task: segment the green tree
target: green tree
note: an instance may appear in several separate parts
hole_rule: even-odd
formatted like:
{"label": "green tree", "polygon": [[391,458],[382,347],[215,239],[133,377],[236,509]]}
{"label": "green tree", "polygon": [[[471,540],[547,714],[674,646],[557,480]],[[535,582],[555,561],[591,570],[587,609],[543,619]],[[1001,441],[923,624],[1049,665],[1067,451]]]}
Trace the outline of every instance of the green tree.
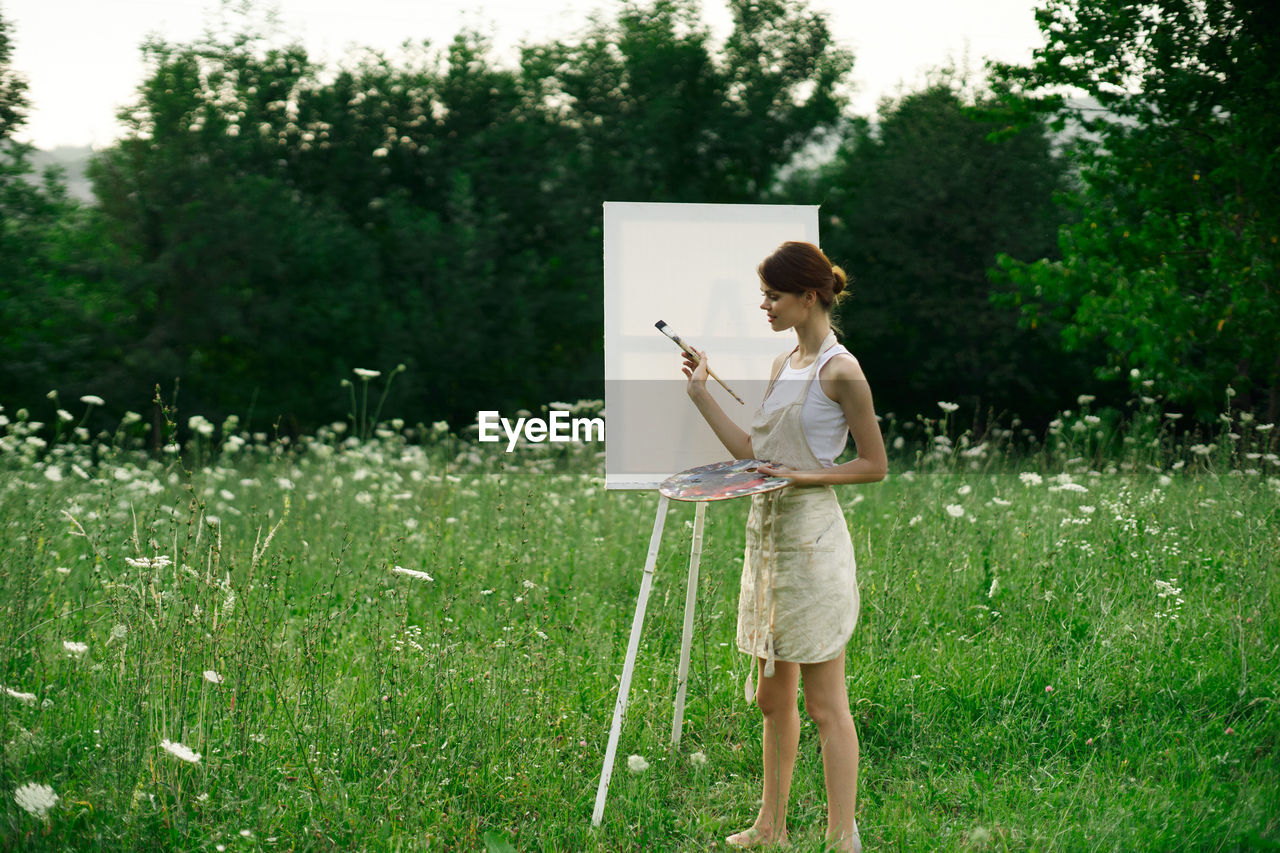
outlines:
{"label": "green tree", "polygon": [[[1153,381],[1156,391],[1209,417],[1219,409],[1228,383],[1238,392],[1237,405],[1265,408],[1270,421],[1280,416],[1280,290],[1276,287],[1280,230],[1280,111],[1280,21],[1275,3],[1246,0],[1050,0],[1036,13],[1045,41],[1029,66],[999,68],[1011,122],[1033,113],[1048,113],[1075,136],[1073,151],[1081,175],[1078,189],[1062,197],[1071,221],[1059,231],[1060,261],[1046,257],[1029,263],[1002,256],[995,274],[1011,291],[1006,301],[1020,305],[1027,324],[1053,318],[1064,323],[1061,336],[1068,349],[1103,341],[1109,358],[1101,373]],[[1063,90],[1087,93],[1092,100],[1066,97]]]}
{"label": "green tree", "polygon": [[878,408],[903,413],[937,413],[937,400],[955,401],[974,409],[994,408],[1032,418],[1055,411],[1081,391],[1089,372],[1079,359],[1056,358],[1056,340],[1044,330],[1019,330],[1016,312],[992,307],[986,271],[1000,252],[1028,259],[1052,252],[1058,217],[1051,195],[1062,186],[1064,166],[1052,153],[1050,139],[1042,127],[1028,126],[1020,134],[992,137],[1002,127],[983,114],[982,101],[956,74],[943,73],[924,90],[882,103],[876,121],[853,120],[831,161],[791,177],[784,198],[822,204],[824,250],[852,276],[851,296],[838,317],[846,340],[863,363],[876,388]]}
{"label": "green tree", "polygon": [[70,200],[55,169],[37,176],[30,160],[32,146],[13,140],[13,135],[23,124],[28,106],[25,81],[10,64],[12,47],[9,23],[0,17],[0,402],[12,409],[43,403],[46,392],[55,387],[72,395],[104,392],[95,379],[93,367],[114,357],[120,313],[127,309],[110,285],[102,282],[102,265],[112,255],[91,214]]}
{"label": "green tree", "polygon": [[443,49],[411,44],[396,58],[368,52],[330,74],[320,74],[302,50],[257,33],[213,35],[187,45],[148,44],[145,54],[153,70],[121,117],[130,132],[93,167],[95,186],[111,235],[131,263],[121,278],[138,317],[136,341],[116,364],[141,390],[181,375],[185,408],[213,415],[244,408],[257,392],[259,413],[294,415],[302,426],[342,415],[343,398],[332,391],[351,366],[409,365],[388,408],[411,418],[471,421],[479,408],[532,406],[556,397],[600,395],[600,217],[604,199],[755,201],[788,159],[839,113],[835,86],[849,59],[832,45],[823,19],[791,4],[733,2],[737,25],[722,58],[716,56],[690,2],[661,0],[652,6],[627,5],[615,23],[596,22],[578,42],[527,47],[517,68],[497,65],[485,38],[464,32]]}

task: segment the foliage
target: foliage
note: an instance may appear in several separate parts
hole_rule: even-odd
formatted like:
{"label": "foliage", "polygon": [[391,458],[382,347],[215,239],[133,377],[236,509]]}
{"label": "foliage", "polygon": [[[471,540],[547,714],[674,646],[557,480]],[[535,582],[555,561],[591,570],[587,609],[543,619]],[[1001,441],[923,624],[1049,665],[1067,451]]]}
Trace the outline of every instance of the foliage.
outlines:
{"label": "foliage", "polygon": [[444,49],[410,45],[399,58],[367,53],[331,74],[315,66],[302,49],[257,32],[178,45],[151,42],[145,49],[152,72],[123,118],[128,134],[94,164],[92,174],[108,232],[130,262],[120,270],[120,287],[136,310],[136,332],[113,375],[121,405],[140,407],[154,385],[181,377],[183,405],[217,419],[251,399],[271,400],[267,420],[290,415],[293,429],[343,416],[341,395],[326,393],[353,367],[408,367],[390,403],[416,420],[471,421],[477,408],[515,408],[541,401],[547,387],[566,397],[600,396],[600,201],[611,198],[696,201],[749,201],[800,148],[837,117],[841,102],[834,91],[850,60],[833,46],[823,17],[789,4],[735,2],[735,32],[718,58],[690,3],[660,0],[651,6],[626,5],[615,22],[596,22],[578,41],[528,46],[515,69],[496,65],[485,38],[465,32]]}
{"label": "foliage", "polygon": [[114,254],[95,224],[95,217],[68,198],[58,170],[50,168],[39,175],[31,163],[33,147],[11,137],[26,119],[26,83],[10,65],[9,24],[0,17],[0,331],[0,385],[9,403],[40,401],[55,383],[68,390],[80,390],[98,367],[116,358],[120,313],[127,310],[100,272]]}
{"label": "foliage", "polygon": [[924,90],[882,103],[877,121],[851,121],[831,161],[793,175],[783,195],[790,200],[822,203],[824,250],[854,276],[839,318],[846,341],[864,365],[876,391],[878,409],[902,412],[928,412],[938,400],[957,400],[972,409],[992,408],[1031,415],[1051,412],[1078,393],[1088,372],[1084,357],[1062,358],[1048,330],[1018,330],[1016,313],[991,307],[986,271],[1000,252],[1027,259],[1053,252],[1053,236],[1060,220],[1051,196],[1064,185],[1065,164],[1053,154],[1047,130],[1032,124],[1017,134],[992,137],[1001,127],[986,112],[985,98],[971,89],[961,75],[942,73]]}
{"label": "foliage", "polygon": [[[1243,408],[1266,408],[1270,421],[1280,415],[1280,297],[1276,287],[1280,232],[1279,115],[1274,108],[1280,87],[1280,28],[1275,4],[1245,0],[1149,0],[1140,4],[1115,0],[1050,0],[1036,15],[1046,41],[1029,66],[1000,68],[1011,121],[1032,111],[1049,113],[1075,134],[1073,152],[1080,169],[1080,188],[1062,198],[1071,219],[1059,232],[1060,260],[1047,257],[1029,262],[1001,257],[995,278],[1011,286],[1006,304],[1019,304],[1028,323],[1059,319],[1064,343],[1072,349],[1100,340],[1109,354],[1105,373],[1155,379],[1156,392],[1211,417],[1225,386],[1232,385]],[[1085,91],[1097,106],[1061,93]]]}

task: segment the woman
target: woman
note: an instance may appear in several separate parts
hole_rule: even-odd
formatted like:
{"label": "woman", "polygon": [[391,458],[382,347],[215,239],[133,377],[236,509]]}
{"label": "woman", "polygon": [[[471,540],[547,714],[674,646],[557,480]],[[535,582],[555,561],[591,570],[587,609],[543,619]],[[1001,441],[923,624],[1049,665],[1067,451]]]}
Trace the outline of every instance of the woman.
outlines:
{"label": "woman", "polygon": [[[688,395],[733,457],[768,460],[760,471],[792,480],[788,488],[754,496],[748,520],[746,553],[740,590],[737,641],[740,650],[755,657],[759,675],[755,699],[764,717],[762,806],[753,826],[726,839],[730,845],[746,847],[785,842],[787,799],[799,741],[798,684],[803,680],[806,711],[818,726],[828,801],[827,842],[840,851],[861,851],[855,815],[859,746],[846,691],[844,649],[856,623],[859,605],[852,541],[832,485],[877,482],[885,477],[888,464],[868,385],[856,359],[835,340],[829,313],[846,286],[846,276],[813,244],[788,241],[757,267],[764,299],[760,305],[773,331],[795,330],[798,346],[774,360],[768,391],[748,434],[732,422],[707,391],[708,359],[700,350],[698,364],[685,357]],[[854,438],[858,458],[835,465],[849,434]]]}

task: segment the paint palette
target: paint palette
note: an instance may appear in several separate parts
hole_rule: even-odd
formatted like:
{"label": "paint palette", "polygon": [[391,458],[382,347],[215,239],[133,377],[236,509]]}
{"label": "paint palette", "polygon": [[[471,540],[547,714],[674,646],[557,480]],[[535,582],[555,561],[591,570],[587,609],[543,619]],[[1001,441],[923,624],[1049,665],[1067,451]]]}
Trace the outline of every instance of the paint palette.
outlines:
{"label": "paint palette", "polygon": [[706,501],[725,500],[783,488],[790,484],[790,479],[760,474],[758,467],[769,463],[753,459],[741,459],[692,468],[673,475],[660,484],[659,492],[670,499],[686,501]]}

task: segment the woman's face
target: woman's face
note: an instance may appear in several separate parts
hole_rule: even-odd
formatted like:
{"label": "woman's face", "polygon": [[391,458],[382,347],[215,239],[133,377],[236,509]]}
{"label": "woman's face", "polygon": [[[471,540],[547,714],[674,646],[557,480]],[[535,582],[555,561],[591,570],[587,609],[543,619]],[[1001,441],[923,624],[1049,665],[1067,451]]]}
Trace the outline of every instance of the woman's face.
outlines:
{"label": "woman's face", "polygon": [[774,331],[782,331],[792,328],[807,316],[810,307],[806,298],[808,294],[787,293],[775,290],[761,281],[761,291],[764,298],[759,307],[766,313],[768,322]]}

